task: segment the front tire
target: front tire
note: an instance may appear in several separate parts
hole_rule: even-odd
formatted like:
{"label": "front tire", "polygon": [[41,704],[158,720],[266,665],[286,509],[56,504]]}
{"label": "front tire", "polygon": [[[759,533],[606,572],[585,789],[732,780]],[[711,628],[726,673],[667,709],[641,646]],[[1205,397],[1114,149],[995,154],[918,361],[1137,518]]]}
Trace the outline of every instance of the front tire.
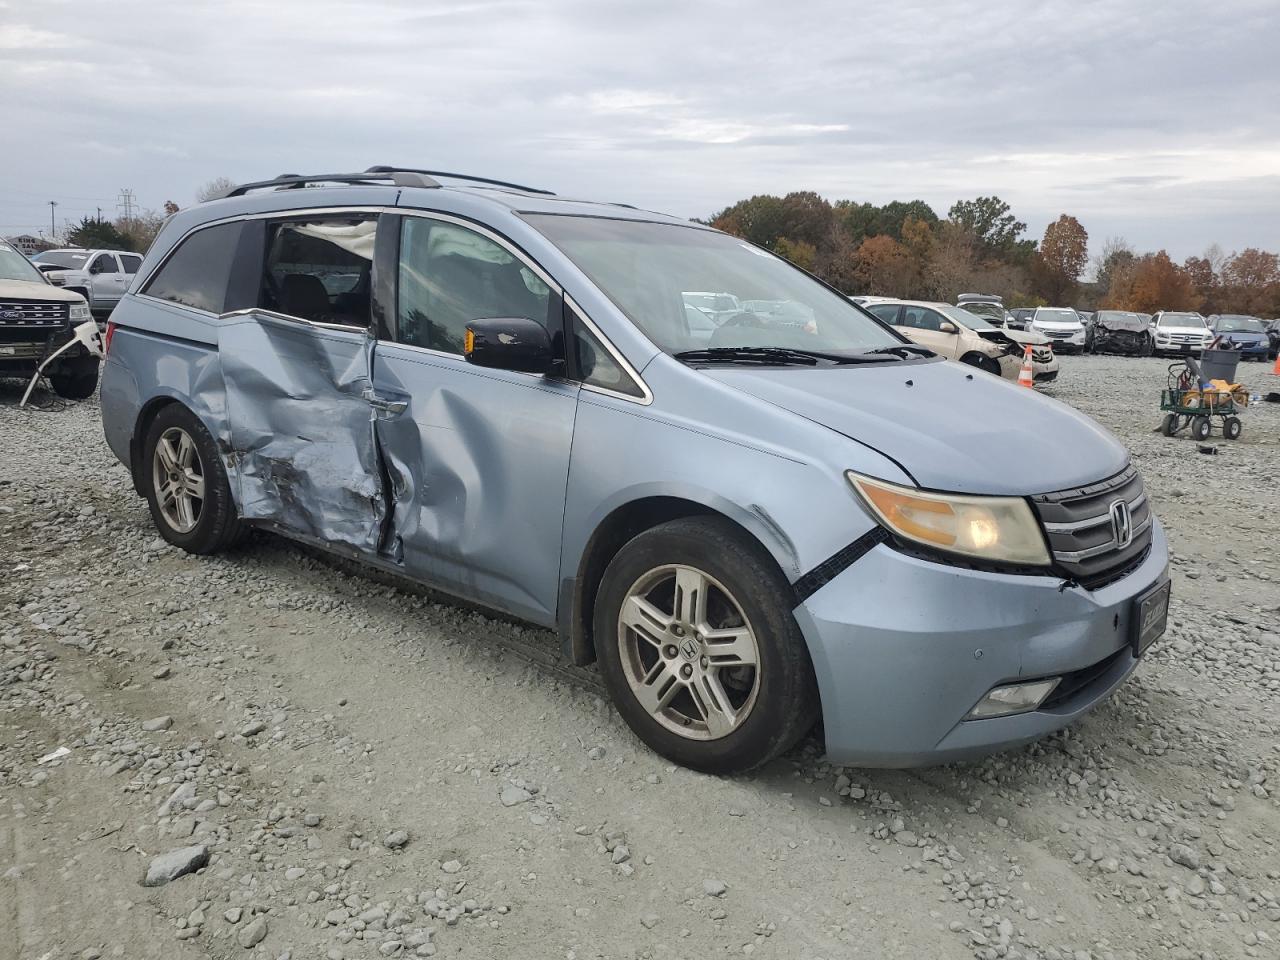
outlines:
{"label": "front tire", "polygon": [[738,773],[762,765],[791,747],[812,725],[819,711],[816,683],[803,636],[791,612],[795,601],[789,585],[763,547],[730,522],[720,517],[695,517],[668,522],[638,535],[618,552],[603,575],[594,614],[595,645],[605,683],[622,717],[641,740],[662,756],[689,768],[712,774]]}
{"label": "front tire", "polygon": [[978,368],[997,377],[1001,376],[1001,370],[999,362],[992,358],[976,352],[971,352],[966,354],[961,358],[961,362]]}
{"label": "front tire", "polygon": [[98,386],[99,362],[98,357],[86,356],[72,359],[61,366],[58,373],[51,374],[49,379],[55,393],[62,398],[70,400],[82,400],[91,397]]}
{"label": "front tire", "polygon": [[164,540],[192,554],[206,554],[225,549],[241,537],[245,529],[237,517],[226,473],[211,435],[193,412],[178,404],[170,404],[158,413],[148,429],[144,444],[143,474],[145,492],[155,526]]}
{"label": "front tire", "polygon": [[1192,420],[1191,429],[1193,438],[1198,441],[1203,441],[1209,438],[1212,428],[1211,419],[1206,416],[1197,416]]}

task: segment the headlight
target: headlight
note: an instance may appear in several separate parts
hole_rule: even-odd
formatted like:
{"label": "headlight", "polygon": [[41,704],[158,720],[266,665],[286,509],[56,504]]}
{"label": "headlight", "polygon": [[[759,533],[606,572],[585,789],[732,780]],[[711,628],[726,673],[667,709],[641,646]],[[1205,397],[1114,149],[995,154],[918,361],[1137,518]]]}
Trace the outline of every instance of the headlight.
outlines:
{"label": "headlight", "polygon": [[935,549],[990,561],[1027,565],[1048,566],[1050,559],[1041,531],[1028,503],[1023,498],[931,493],[861,476],[848,470],[846,477],[860,497],[885,528],[903,538]]}
{"label": "headlight", "polygon": [[70,321],[74,324],[86,321],[92,319],[91,311],[87,303],[73,303],[70,308]]}

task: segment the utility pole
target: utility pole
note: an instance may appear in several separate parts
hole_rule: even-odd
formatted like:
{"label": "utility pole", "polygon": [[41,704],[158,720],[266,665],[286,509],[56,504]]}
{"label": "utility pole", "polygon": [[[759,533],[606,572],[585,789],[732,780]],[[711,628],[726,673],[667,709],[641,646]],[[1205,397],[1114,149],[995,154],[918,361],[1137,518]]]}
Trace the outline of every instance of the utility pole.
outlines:
{"label": "utility pole", "polygon": [[97,222],[102,223],[102,217],[101,208],[99,205],[96,209],[97,217]]}
{"label": "utility pole", "polygon": [[51,239],[56,238],[56,228],[55,215],[58,202],[54,200],[48,201],[48,202],[51,207]]}

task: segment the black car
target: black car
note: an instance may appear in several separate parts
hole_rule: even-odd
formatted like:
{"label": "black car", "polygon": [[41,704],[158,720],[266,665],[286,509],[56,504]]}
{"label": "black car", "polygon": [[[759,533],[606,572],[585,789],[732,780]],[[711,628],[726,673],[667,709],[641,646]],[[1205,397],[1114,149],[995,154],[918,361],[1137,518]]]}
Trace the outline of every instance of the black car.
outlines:
{"label": "black car", "polygon": [[1150,356],[1153,352],[1153,343],[1148,328],[1148,323],[1142,314],[1126,311],[1102,310],[1092,315],[1086,326],[1086,351],[1096,353],[1114,353],[1132,356]]}

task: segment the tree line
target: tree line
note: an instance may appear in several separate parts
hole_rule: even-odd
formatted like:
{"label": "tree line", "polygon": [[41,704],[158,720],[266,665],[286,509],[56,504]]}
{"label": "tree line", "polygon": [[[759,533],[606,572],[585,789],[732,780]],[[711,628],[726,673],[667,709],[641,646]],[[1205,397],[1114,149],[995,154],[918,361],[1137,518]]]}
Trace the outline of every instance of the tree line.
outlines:
{"label": "tree line", "polygon": [[953,302],[961,292],[996,294],[1010,307],[1046,305],[1120,309],[1151,313],[1161,309],[1248,313],[1267,317],[1280,315],[1280,262],[1276,254],[1252,248],[1228,255],[1215,246],[1179,265],[1164,250],[1139,254],[1120,238],[1109,239],[1094,262],[1094,280],[1082,280],[1088,264],[1088,233],[1078,219],[1065,213],[1049,224],[1039,242],[1026,236],[1027,227],[998,196],[955,202],[942,219],[924,200],[893,201],[882,206],[846,200],[831,202],[812,191],[797,191],[783,196],[757,195],[733,204],[708,218],[710,225],[767,248],[847,293]]}

